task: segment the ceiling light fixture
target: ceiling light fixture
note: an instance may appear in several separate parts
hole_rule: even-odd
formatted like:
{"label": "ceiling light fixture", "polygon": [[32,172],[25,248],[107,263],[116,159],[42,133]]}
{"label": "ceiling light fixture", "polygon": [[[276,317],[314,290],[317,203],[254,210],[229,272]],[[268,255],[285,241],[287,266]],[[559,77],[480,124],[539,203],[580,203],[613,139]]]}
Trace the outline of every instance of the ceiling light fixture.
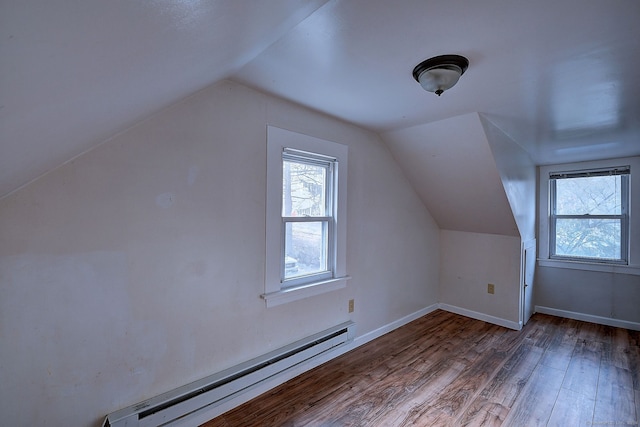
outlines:
{"label": "ceiling light fixture", "polygon": [[460,77],[468,69],[469,62],[467,58],[457,55],[441,55],[425,60],[416,66],[413,71],[413,76],[418,83],[427,91],[432,92],[439,96],[445,91],[454,86],[458,81]]}

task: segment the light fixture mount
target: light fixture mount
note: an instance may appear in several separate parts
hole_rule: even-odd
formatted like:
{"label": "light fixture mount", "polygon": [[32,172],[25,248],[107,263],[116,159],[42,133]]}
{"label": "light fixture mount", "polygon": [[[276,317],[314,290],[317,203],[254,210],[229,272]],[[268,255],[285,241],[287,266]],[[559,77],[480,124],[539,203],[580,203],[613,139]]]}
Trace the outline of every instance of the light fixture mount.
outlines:
{"label": "light fixture mount", "polygon": [[417,65],[413,71],[413,78],[426,90],[432,92],[439,96],[445,91],[449,89],[455,85],[460,77],[465,72],[469,65],[468,59],[459,55],[440,55],[426,60]]}

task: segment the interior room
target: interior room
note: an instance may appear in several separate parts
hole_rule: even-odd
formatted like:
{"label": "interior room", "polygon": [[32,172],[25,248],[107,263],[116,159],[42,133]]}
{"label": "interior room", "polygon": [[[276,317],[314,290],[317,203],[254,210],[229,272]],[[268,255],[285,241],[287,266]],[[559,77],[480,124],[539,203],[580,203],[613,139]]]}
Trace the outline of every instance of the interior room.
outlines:
{"label": "interior room", "polygon": [[[516,338],[536,315],[562,326],[570,320],[624,331],[634,338],[626,352],[630,361],[619,371],[631,378],[629,422],[640,421],[640,103],[640,2],[633,0],[482,1],[446,0],[191,0],[115,1],[27,0],[0,2],[0,414],[5,425],[111,426],[199,425],[329,361],[371,344],[429,315],[453,324],[466,319]],[[568,184],[612,182],[597,209],[577,212],[564,205],[574,194]],[[589,225],[589,234],[576,235],[576,225]]]}

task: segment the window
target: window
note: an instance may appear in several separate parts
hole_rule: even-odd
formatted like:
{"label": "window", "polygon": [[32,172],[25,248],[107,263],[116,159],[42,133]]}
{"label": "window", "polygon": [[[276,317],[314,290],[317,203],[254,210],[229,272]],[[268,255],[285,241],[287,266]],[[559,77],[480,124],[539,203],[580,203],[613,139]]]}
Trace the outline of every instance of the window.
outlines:
{"label": "window", "polygon": [[338,166],[335,158],[285,148],[282,155],[283,168],[282,215],[282,225],[283,241],[281,257],[281,283],[285,287],[332,278],[334,269],[333,253],[335,221],[333,195],[334,171]]}
{"label": "window", "polygon": [[603,169],[563,172],[553,172],[549,174],[549,258],[607,263],[628,264],[629,216],[629,180],[630,168],[627,166]]}
{"label": "window", "polygon": [[346,146],[269,126],[267,133],[267,171],[265,292],[262,296],[269,307],[345,287],[348,278],[346,274],[346,174],[348,150]]}

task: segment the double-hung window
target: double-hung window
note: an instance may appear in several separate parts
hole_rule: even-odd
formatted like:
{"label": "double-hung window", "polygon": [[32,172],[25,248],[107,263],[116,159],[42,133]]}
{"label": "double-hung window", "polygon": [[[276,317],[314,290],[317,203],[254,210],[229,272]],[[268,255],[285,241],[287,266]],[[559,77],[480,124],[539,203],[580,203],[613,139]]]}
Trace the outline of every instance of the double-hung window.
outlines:
{"label": "double-hung window", "polygon": [[347,146],[270,126],[267,131],[267,171],[265,292],[262,296],[269,306],[277,305],[341,288],[346,285],[346,210]]}
{"label": "double-hung window", "polygon": [[297,150],[285,147],[282,154],[283,171],[282,210],[282,220],[281,231],[283,241],[281,247],[281,282],[283,287],[289,287],[310,282],[315,282],[332,278],[334,269],[335,239],[334,185],[335,180],[334,173],[338,165],[336,158]]}
{"label": "double-hung window", "polygon": [[562,260],[623,264],[628,264],[629,236],[629,184],[630,168],[626,166],[602,169],[565,172],[553,172],[549,174],[549,257]]}

